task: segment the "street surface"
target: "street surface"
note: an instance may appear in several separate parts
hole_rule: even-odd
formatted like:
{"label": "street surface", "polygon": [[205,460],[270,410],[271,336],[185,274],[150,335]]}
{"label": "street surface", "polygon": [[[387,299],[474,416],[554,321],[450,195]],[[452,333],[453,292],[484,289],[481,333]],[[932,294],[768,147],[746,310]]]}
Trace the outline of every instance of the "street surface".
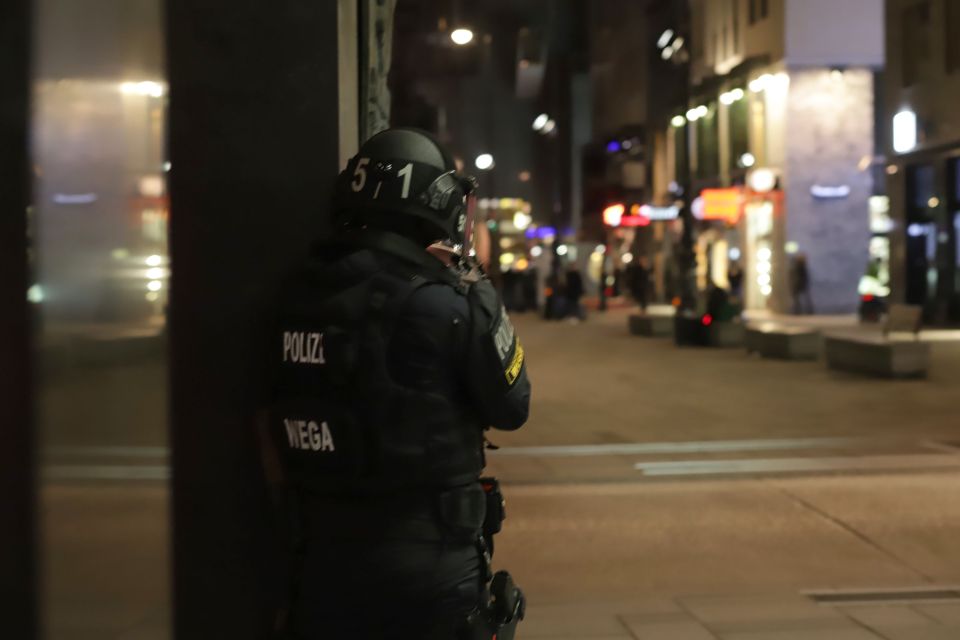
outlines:
{"label": "street surface", "polygon": [[[514,318],[527,354],[535,394],[531,422],[518,432],[490,434],[500,450],[489,454],[490,470],[504,481],[509,516],[497,545],[495,565],[511,570],[531,603],[519,638],[686,640],[947,640],[960,634],[960,439],[960,341],[936,341],[928,380],[886,381],[830,372],[822,363],[764,361],[738,350],[677,349],[670,341],[628,336],[625,311],[614,311],[581,324],[547,323],[531,315]],[[45,432],[44,509],[48,638],[169,638],[166,453],[161,416],[137,411],[135,394],[105,420],[91,421],[104,375],[117,384],[164,394],[162,367],[147,365],[51,384],[48,392],[61,409]],[[60,419],[74,416],[68,429]]]}

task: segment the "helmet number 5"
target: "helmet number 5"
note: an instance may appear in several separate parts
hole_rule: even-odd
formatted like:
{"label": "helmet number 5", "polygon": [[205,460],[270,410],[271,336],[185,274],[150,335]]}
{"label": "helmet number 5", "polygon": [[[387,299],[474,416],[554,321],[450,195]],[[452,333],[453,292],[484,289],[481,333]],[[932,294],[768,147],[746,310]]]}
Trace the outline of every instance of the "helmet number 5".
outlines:
{"label": "helmet number 5", "polygon": [[359,192],[364,188],[367,177],[366,165],[370,162],[370,158],[366,157],[360,157],[357,162],[354,173],[353,180],[351,183],[351,187],[354,192]]}
{"label": "helmet number 5", "polygon": [[402,176],[404,178],[403,182],[401,196],[404,200],[408,198],[409,194],[413,165],[410,163],[397,172],[398,177]]}

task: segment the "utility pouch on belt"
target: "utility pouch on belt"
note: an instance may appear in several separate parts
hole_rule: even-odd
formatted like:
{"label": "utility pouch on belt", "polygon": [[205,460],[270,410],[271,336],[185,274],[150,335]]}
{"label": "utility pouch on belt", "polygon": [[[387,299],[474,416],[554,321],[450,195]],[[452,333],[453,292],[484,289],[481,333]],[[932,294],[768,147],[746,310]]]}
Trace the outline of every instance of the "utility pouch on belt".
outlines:
{"label": "utility pouch on belt", "polygon": [[439,506],[441,520],[447,530],[456,537],[461,537],[467,540],[475,539],[485,525],[487,506],[487,498],[484,490],[479,484],[473,484],[462,487],[453,488],[442,492],[439,496]]}
{"label": "utility pouch on belt", "polygon": [[505,502],[498,480],[492,477],[480,477],[480,483],[486,496],[486,515],[483,523],[482,536],[488,554],[492,557],[494,550],[494,534],[501,532],[503,522],[506,517]]}
{"label": "utility pouch on belt", "polygon": [[480,482],[486,497],[486,516],[483,523],[483,536],[491,536],[500,532],[502,528],[502,524],[506,517],[505,502],[498,480],[492,477],[481,477]]}

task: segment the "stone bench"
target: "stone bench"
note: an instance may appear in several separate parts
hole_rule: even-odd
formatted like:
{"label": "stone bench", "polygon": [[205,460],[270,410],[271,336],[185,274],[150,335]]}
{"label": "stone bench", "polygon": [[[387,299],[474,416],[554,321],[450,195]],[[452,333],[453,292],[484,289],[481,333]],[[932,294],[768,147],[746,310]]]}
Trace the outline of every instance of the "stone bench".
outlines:
{"label": "stone bench", "polygon": [[674,327],[674,316],[665,314],[652,314],[643,313],[629,315],[628,323],[630,334],[635,335],[649,337],[669,337],[673,335]]}
{"label": "stone bench", "polygon": [[[830,335],[825,338],[824,349],[828,365],[835,369],[887,377],[925,377],[929,368],[930,346],[918,340],[922,322],[922,307],[894,304],[889,309],[882,334]],[[911,333],[914,340],[898,340],[889,338],[891,333]]]}
{"label": "stone bench", "polygon": [[707,327],[708,331],[709,346],[723,348],[736,348],[744,346],[745,336],[745,325],[739,321],[730,321],[728,322],[714,322]]}
{"label": "stone bench", "polygon": [[791,326],[775,323],[764,323],[747,327],[744,342],[747,352],[755,352],[766,358],[774,358],[790,360],[810,360],[817,359],[820,353],[821,339],[819,331],[804,327]]}
{"label": "stone bench", "polygon": [[924,377],[929,369],[930,351],[929,344],[914,340],[892,340],[885,336],[875,335],[827,335],[824,339],[824,351],[828,366],[833,369],[886,377]]}

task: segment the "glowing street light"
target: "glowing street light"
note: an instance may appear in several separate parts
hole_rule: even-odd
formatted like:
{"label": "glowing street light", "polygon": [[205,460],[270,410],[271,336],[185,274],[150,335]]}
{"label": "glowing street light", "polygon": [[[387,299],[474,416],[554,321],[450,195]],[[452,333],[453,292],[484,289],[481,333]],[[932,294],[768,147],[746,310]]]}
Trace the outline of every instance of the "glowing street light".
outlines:
{"label": "glowing street light", "polygon": [[900,153],[905,153],[910,151],[916,147],[917,143],[917,118],[915,113],[907,108],[897,113],[893,119],[893,147],[895,152]]}
{"label": "glowing street light", "polygon": [[541,131],[545,127],[549,120],[549,116],[545,113],[541,113],[541,114],[537,116],[533,122],[532,127],[534,131]]}
{"label": "glowing street light", "polygon": [[451,40],[458,46],[462,46],[470,43],[474,39],[474,34],[472,30],[465,28],[459,28],[452,31],[450,35]]}
{"label": "glowing street light", "polygon": [[609,226],[614,227],[619,227],[625,212],[625,205],[618,203],[609,206],[604,209],[602,215],[604,223]]}
{"label": "glowing street light", "polygon": [[477,156],[475,160],[475,166],[480,170],[488,170],[494,167],[494,159],[492,155],[488,153],[484,153]]}
{"label": "glowing street light", "polygon": [[517,230],[523,231],[527,229],[532,221],[532,217],[521,211],[516,211],[513,217],[513,223]]}
{"label": "glowing street light", "polygon": [[660,49],[664,49],[670,44],[673,39],[675,34],[672,29],[666,29],[661,35],[657,43],[657,47]]}

